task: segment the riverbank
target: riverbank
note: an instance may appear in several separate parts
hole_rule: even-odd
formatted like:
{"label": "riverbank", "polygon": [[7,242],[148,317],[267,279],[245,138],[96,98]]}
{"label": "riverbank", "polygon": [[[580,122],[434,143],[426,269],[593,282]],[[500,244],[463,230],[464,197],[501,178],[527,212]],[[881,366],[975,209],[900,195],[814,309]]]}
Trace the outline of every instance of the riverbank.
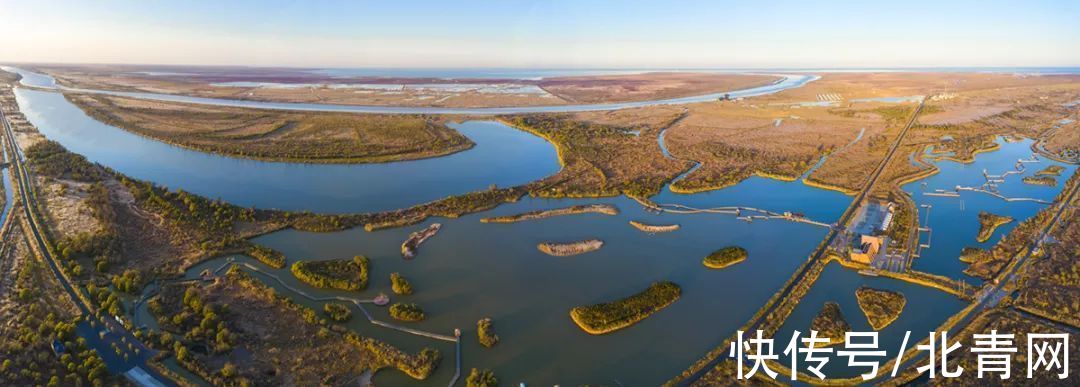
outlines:
{"label": "riverbank", "polygon": [[808,178],[802,179],[803,184],[811,187],[828,190],[836,191],[844,194],[853,196],[858,193],[858,190],[848,188],[837,185],[828,184],[823,182],[817,181],[812,178]]}
{"label": "riverbank", "polygon": [[793,175],[787,175],[763,172],[759,171],[755,171],[744,176],[725,176],[724,182],[694,186],[688,186],[682,182],[688,180],[684,178],[669,184],[668,189],[672,192],[682,194],[693,194],[719,190],[737,185],[749,177],[754,176],[771,179],[783,182],[794,182],[803,174]]}

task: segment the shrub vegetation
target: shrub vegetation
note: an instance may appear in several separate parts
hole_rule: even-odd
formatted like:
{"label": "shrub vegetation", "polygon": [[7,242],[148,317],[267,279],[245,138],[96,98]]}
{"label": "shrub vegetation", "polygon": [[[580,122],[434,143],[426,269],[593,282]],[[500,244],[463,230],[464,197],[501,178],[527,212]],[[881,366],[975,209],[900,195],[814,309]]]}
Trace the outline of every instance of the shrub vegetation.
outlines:
{"label": "shrub vegetation", "polygon": [[737,246],[728,246],[709,254],[703,259],[703,263],[706,267],[714,269],[722,269],[743,261],[747,258],[748,254],[745,249]]}
{"label": "shrub vegetation", "polygon": [[425,314],[420,306],[414,303],[396,303],[390,306],[389,311],[390,315],[395,319],[402,321],[420,321],[425,318]]}
{"label": "shrub vegetation", "polygon": [[345,322],[351,319],[352,313],[348,304],[336,302],[331,302],[324,305],[324,313],[332,320],[338,322]]}
{"label": "shrub vegetation", "polygon": [[410,282],[405,278],[395,271],[394,273],[391,273],[390,277],[392,284],[392,290],[395,294],[402,295],[410,295],[414,292]]}
{"label": "shrub vegetation", "polygon": [[368,278],[368,259],[363,256],[356,256],[351,259],[347,259],[320,261],[301,261],[293,264],[291,270],[295,277],[314,287],[354,291],[366,289]]}
{"label": "shrub vegetation", "polygon": [[479,343],[485,347],[490,348],[497,344],[499,340],[499,336],[495,334],[491,318],[483,318],[478,321],[477,326]]}
{"label": "shrub vegetation", "polygon": [[681,294],[681,287],[671,282],[664,281],[653,283],[650,287],[640,292],[625,298],[611,302],[573,308],[570,313],[572,319],[580,328],[591,334],[606,334],[627,327],[644,319],[664,308],[678,299]]}

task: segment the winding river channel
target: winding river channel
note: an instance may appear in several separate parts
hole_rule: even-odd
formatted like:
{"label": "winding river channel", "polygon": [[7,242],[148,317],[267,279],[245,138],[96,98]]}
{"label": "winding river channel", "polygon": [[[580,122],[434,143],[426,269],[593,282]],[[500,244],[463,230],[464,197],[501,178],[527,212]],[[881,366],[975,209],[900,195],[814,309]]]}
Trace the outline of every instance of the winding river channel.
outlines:
{"label": "winding river channel", "polygon": [[[470,368],[491,368],[505,383],[560,384],[657,385],[676,375],[735,331],[787,280],[827,233],[824,227],[779,220],[745,222],[727,214],[658,214],[625,197],[594,199],[525,199],[483,213],[429,221],[410,227],[369,232],[359,228],[326,234],[286,230],[255,238],[254,242],[284,252],[289,262],[346,258],[361,254],[371,258],[370,284],[364,292],[342,292],[313,289],[295,280],[287,270],[272,270],[244,256],[215,258],[188,269],[188,276],[219,267],[230,258],[249,263],[299,289],[318,296],[339,295],[368,299],[381,292],[390,294],[389,273],[398,271],[412,282],[417,293],[393,298],[422,305],[429,318],[409,326],[446,335],[461,327],[465,373]],[[88,158],[130,176],[246,206],[327,212],[360,212],[399,208],[496,184],[510,187],[558,172],[559,164],[553,147],[542,139],[493,121],[467,121],[453,126],[478,144],[474,149],[435,159],[371,165],[312,165],[255,161],[202,153],[160,143],[93,120],[57,93],[19,88],[15,94],[25,115],[47,137]],[[803,213],[812,220],[834,223],[852,200],[850,196],[795,183],[752,177],[730,188],[685,196],[666,190],[652,200],[702,208],[734,205]],[[854,287],[859,282],[900,290],[927,306],[911,305],[894,327],[921,331],[945,319],[963,303],[937,300],[947,294],[884,278],[867,279],[850,270],[828,269],[790,319],[801,331],[825,299],[839,299],[850,322],[863,318],[851,305]],[[632,327],[610,334],[592,337],[577,328],[567,315],[571,307],[619,299],[664,279],[681,285],[683,297],[666,309]],[[454,373],[454,345],[377,326],[356,315],[348,327],[412,352],[431,345],[444,353],[443,365],[427,380],[419,383],[396,371],[381,371],[374,380],[385,385],[444,385]],[[509,224],[481,224],[479,218],[591,203],[608,203],[622,210],[618,215],[575,215]],[[603,249],[574,257],[551,257],[537,251],[536,244],[547,241],[571,241],[593,238],[605,241]],[[728,245],[738,245],[750,252],[747,261],[723,270],[707,270],[700,261],[710,252]],[[399,247],[408,234],[435,222],[443,223],[441,231],[422,246],[415,260],[402,260]],[[476,320],[490,316],[502,341],[493,349],[484,349],[476,342]],[[682,228],[672,233],[646,234],[628,225],[631,219],[652,224],[679,224]],[[599,106],[633,106],[614,104],[544,107],[551,110],[482,110],[488,113],[591,110]],[[213,100],[231,106],[307,109],[309,105]],[[392,108],[397,113],[482,113],[472,109],[437,109]],[[319,105],[308,110],[374,112],[365,107]],[[813,75],[768,86],[775,91],[812,81]],[[49,86],[50,79],[22,71],[26,84]],[[940,185],[960,179],[942,162],[942,179]],[[1004,158],[1015,158],[1013,147],[1027,143],[1003,144]],[[376,319],[391,321],[385,309],[371,307]],[[998,152],[980,155],[972,167],[979,168]],[[292,296],[297,302],[321,309],[320,303]],[[293,296],[286,287],[266,281],[284,295]],[[194,102],[190,97],[166,96],[171,100]],[[974,172],[968,167],[956,173],[968,178]],[[700,96],[683,102],[710,100],[716,96]],[[1051,197],[1060,187],[1046,191]],[[668,100],[648,103],[682,103]]]}

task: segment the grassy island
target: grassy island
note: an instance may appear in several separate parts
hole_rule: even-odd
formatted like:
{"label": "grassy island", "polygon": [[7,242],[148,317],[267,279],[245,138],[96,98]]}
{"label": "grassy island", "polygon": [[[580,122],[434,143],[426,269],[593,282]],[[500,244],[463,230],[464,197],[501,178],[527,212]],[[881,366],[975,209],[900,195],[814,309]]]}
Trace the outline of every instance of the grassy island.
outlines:
{"label": "grassy island", "polygon": [[980,224],[980,229],[976,239],[979,242],[985,242],[989,240],[996,228],[1002,225],[1012,222],[1014,218],[994,214],[986,212],[979,212],[978,217]]}
{"label": "grassy island", "polygon": [[746,250],[737,246],[728,246],[716,251],[715,251],[704,258],[703,263],[706,267],[714,269],[722,269],[743,261],[749,256]]}
{"label": "grassy island", "polygon": [[681,295],[681,287],[671,282],[664,281],[654,283],[648,288],[643,291],[622,299],[611,302],[573,308],[570,313],[571,318],[581,329],[590,334],[597,335],[604,334],[628,327],[652,315],[676,301]]}
{"label": "grassy island", "polygon": [[248,255],[269,266],[278,269],[284,268],[286,263],[285,257],[282,253],[267,247],[252,244],[247,251],[247,255]]}
{"label": "grassy island", "polygon": [[590,213],[596,213],[608,215],[617,215],[619,212],[617,208],[611,205],[605,204],[594,204],[590,205],[577,205],[569,207],[547,210],[538,210],[514,215],[506,216],[482,218],[480,222],[487,223],[510,223],[566,215]]}
{"label": "grassy island", "polygon": [[590,239],[568,243],[561,243],[547,242],[538,244],[537,248],[546,254],[554,256],[569,256],[582,254],[600,249],[603,245],[603,241],[595,239]]}
{"label": "grassy island", "polygon": [[1064,167],[1057,165],[1051,165],[1036,173],[1037,176],[1060,176],[1065,169]]}
{"label": "grassy island", "polygon": [[1038,176],[1028,176],[1023,178],[1022,181],[1027,184],[1034,185],[1050,186],[1054,186],[1058,183],[1055,177],[1044,175]]}
{"label": "grassy island", "polygon": [[391,273],[390,277],[392,285],[392,290],[395,294],[402,295],[410,295],[414,292],[410,282],[405,278],[395,271],[394,273]]}
{"label": "grassy island", "polygon": [[423,320],[425,316],[424,312],[420,306],[414,303],[396,303],[391,305],[389,309],[390,316],[397,320],[410,322]]}
{"label": "grassy island", "polygon": [[487,369],[480,370],[475,368],[472,368],[469,375],[466,380],[466,387],[494,387],[498,385],[498,380],[492,371]]}
{"label": "grassy island", "polygon": [[490,348],[497,344],[499,340],[499,336],[495,334],[491,318],[484,318],[477,321],[478,337],[479,343],[485,347]]}
{"label": "grassy island", "polygon": [[332,320],[338,322],[345,322],[351,319],[352,313],[348,304],[336,302],[331,302],[326,304],[325,304],[323,309],[325,314]]}
{"label": "grassy island", "polygon": [[[465,214],[474,213],[492,209],[504,203],[516,202],[532,188],[541,187],[544,183],[531,183],[526,185],[507,188],[492,187],[488,189],[444,198],[409,208],[364,215],[355,221],[363,224],[365,230],[369,231],[406,226],[420,223],[430,217],[436,216],[448,218],[457,218]],[[341,229],[349,224],[349,221],[345,221],[328,228],[334,230]],[[326,231],[328,227],[321,227],[313,225],[305,228],[314,231]]]}
{"label": "grassy island", "polygon": [[368,259],[363,256],[357,256],[351,259],[347,259],[320,261],[305,261],[297,262],[292,265],[291,270],[295,277],[308,284],[315,287],[353,291],[366,289],[368,277]]}
{"label": "grassy island", "polygon": [[902,293],[885,290],[875,289],[863,286],[856,290],[856,296],[859,307],[863,311],[867,318],[869,323],[874,330],[881,330],[896,320],[900,315],[906,304],[906,298]]}
{"label": "grassy island", "polygon": [[823,346],[835,345],[844,342],[846,332],[851,331],[851,327],[842,314],[839,304],[835,302],[826,302],[821,310],[811,323],[810,329],[818,332],[818,337],[828,338],[831,341]]}
{"label": "grassy island", "polygon": [[652,233],[669,232],[678,230],[681,227],[677,224],[667,225],[653,225],[631,220],[629,223],[634,227],[640,230],[648,233]]}
{"label": "grassy island", "polygon": [[401,247],[402,256],[408,260],[416,256],[418,247],[424,242],[436,234],[441,229],[441,224],[437,223],[434,223],[423,230],[411,233]]}

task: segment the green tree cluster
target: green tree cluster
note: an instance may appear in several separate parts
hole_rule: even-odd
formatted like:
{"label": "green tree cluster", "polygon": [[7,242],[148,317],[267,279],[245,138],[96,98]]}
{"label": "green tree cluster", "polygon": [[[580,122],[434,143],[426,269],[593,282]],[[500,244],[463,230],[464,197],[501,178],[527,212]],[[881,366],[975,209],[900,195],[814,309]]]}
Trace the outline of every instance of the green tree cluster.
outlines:
{"label": "green tree cluster", "polygon": [[352,314],[351,310],[347,304],[335,302],[324,304],[324,313],[332,320],[338,322],[345,322],[351,319]]}
{"label": "green tree cluster", "polygon": [[494,332],[493,323],[491,318],[482,318],[477,323],[477,330],[479,343],[485,347],[490,348],[497,344],[500,338]]}
{"label": "green tree cluster", "polygon": [[314,287],[353,291],[362,290],[366,288],[368,280],[368,270],[369,260],[363,256],[356,256],[351,259],[347,259],[320,261],[304,261],[296,262],[291,266],[291,271],[296,278]]}
{"label": "green tree cluster", "polygon": [[411,283],[397,272],[393,272],[395,273],[391,273],[390,277],[392,284],[392,290],[395,294],[402,295],[410,295],[413,293],[413,289]]}
{"label": "green tree cluster", "polygon": [[467,387],[494,387],[498,385],[498,380],[492,371],[488,369],[480,370],[476,368],[472,368],[466,380]]}
{"label": "green tree cluster", "polygon": [[414,303],[396,303],[391,305],[389,309],[390,316],[401,321],[422,321],[425,317],[424,312],[420,306]]}

